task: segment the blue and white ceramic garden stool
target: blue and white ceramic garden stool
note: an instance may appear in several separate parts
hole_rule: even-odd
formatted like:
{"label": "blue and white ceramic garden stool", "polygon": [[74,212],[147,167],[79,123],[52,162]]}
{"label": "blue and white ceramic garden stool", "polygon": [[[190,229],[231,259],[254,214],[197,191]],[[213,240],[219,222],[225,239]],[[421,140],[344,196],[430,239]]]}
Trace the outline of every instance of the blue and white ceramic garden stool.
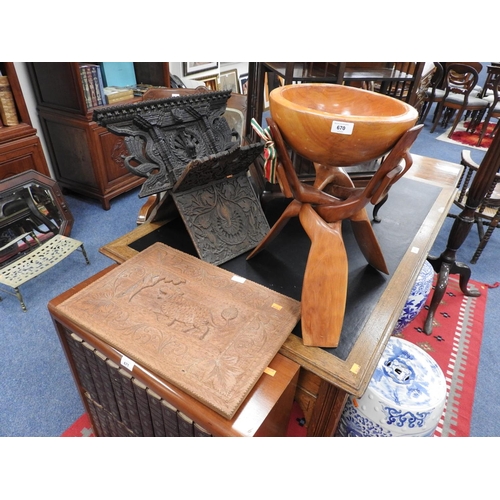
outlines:
{"label": "blue and white ceramic garden stool", "polygon": [[408,436],[433,436],[446,402],[446,382],[443,372],[434,360],[422,349],[403,339],[391,337],[366,391],[361,398],[349,397],[340,420],[336,436],[347,437],[358,437],[385,436],[389,437]]}
{"label": "blue and white ceramic garden stool", "polygon": [[399,334],[418,314],[425,304],[431,290],[435,273],[431,264],[426,260],[424,263],[407,300],[393,331],[393,335]]}

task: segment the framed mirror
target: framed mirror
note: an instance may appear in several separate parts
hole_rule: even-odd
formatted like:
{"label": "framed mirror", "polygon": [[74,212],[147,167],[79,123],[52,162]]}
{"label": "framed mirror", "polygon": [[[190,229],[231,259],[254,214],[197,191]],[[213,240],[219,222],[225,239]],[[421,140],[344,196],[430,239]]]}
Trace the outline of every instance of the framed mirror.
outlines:
{"label": "framed mirror", "polygon": [[0,265],[29,251],[31,247],[58,234],[69,236],[74,222],[73,217],[56,181],[34,170],[30,170],[0,181]]}

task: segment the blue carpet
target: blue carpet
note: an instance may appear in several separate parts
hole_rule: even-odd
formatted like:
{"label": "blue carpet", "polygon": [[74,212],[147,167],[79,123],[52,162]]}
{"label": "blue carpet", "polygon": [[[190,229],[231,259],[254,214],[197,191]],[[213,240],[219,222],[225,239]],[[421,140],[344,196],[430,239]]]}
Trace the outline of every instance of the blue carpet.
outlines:
{"label": "blue carpet", "polygon": [[[59,436],[84,412],[64,355],[47,310],[47,301],[113,263],[99,252],[99,248],[134,229],[137,214],[144,201],[138,198],[138,189],[111,200],[111,209],[105,212],[97,201],[69,194],[64,195],[75,219],[71,236],[84,242],[92,265],[87,266],[80,252],[75,252],[56,266],[21,288],[29,311],[24,313],[15,297],[1,293],[0,312],[1,323],[0,334],[0,436]],[[496,357],[500,350],[500,335],[495,331],[500,321],[497,305],[500,295],[500,288],[494,288],[489,291],[475,400],[471,425],[471,436],[500,436],[500,401],[496,394],[500,370]],[[436,137],[443,131],[438,127],[434,134],[430,134],[432,109],[424,128],[411,151],[418,154],[458,163],[462,146],[437,141]],[[478,263],[471,266],[473,279],[490,284],[500,281],[500,270],[497,264],[500,245],[500,231],[495,231]],[[474,227],[458,253],[458,259],[468,264],[478,242],[477,232]],[[448,217],[433,247],[432,254],[439,255],[445,248],[452,221]],[[484,153],[474,150],[472,156],[479,163]]]}

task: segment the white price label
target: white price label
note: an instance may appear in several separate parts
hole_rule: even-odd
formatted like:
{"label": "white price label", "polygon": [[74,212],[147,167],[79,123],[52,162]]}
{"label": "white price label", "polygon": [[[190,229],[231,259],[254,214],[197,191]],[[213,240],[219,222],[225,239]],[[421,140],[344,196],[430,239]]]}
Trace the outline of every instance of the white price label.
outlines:
{"label": "white price label", "polygon": [[120,364],[126,368],[130,371],[132,371],[134,366],[135,366],[135,362],[125,356],[124,355],[121,359],[121,360]]}
{"label": "white price label", "polygon": [[335,121],[333,121],[332,124],[331,128],[331,132],[334,133],[348,135],[352,135],[354,126],[354,123]]}
{"label": "white price label", "polygon": [[234,281],[241,283],[243,283],[247,280],[245,278],[235,275],[231,278]]}

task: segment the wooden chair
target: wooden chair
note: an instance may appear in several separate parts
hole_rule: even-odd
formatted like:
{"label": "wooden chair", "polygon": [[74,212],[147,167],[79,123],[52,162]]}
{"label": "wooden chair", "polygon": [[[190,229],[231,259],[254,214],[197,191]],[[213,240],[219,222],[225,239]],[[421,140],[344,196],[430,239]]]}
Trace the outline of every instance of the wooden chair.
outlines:
{"label": "wooden chair", "polygon": [[[473,256],[470,262],[475,265],[488,242],[494,229],[497,227],[500,220],[500,186],[497,185],[500,181],[500,173],[497,172],[492,182],[489,186],[484,196],[474,212],[474,221],[478,229],[479,239],[479,243]],[[459,182],[459,191],[455,200],[455,205],[462,209],[466,207],[468,195],[471,183],[481,166],[472,160],[469,150],[462,150],[461,163],[464,167],[464,171]],[[457,217],[453,215],[448,215],[451,217]],[[485,232],[485,225],[487,229]]]}
{"label": "wooden chair", "polygon": [[472,114],[472,123],[469,129],[474,129],[476,123],[480,123],[480,119],[490,104],[481,98],[473,96],[472,93],[476,87],[479,75],[477,70],[470,65],[458,63],[458,64],[453,63],[448,65],[445,75],[445,92],[443,98],[438,107],[437,114],[431,133],[435,131],[437,125],[443,115],[442,126],[446,127],[450,118],[455,114],[455,119],[448,135],[450,138],[460,121],[464,113]]}
{"label": "wooden chair", "polygon": [[[490,102],[481,130],[477,145],[480,146],[484,138],[489,123],[492,118],[496,118],[498,120],[500,117],[500,67],[492,67],[491,76],[488,82],[488,87],[493,93],[485,96],[484,99]],[[500,119],[491,135],[495,135],[500,127]],[[485,84],[485,90],[487,87]]]}
{"label": "wooden chair", "polygon": [[435,70],[431,79],[430,86],[426,90],[423,99],[424,103],[422,107],[419,122],[424,123],[430,109],[435,102],[436,104],[436,108],[433,121],[435,121],[436,115],[437,107],[444,97],[445,90],[440,87],[442,83],[444,75],[444,69],[441,63],[437,62],[434,62]]}
{"label": "wooden chair", "polygon": [[492,98],[493,92],[493,86],[499,71],[500,71],[500,67],[498,63],[491,63],[491,65],[488,65],[486,69],[487,73],[483,86],[478,94],[478,97],[483,98]]}

